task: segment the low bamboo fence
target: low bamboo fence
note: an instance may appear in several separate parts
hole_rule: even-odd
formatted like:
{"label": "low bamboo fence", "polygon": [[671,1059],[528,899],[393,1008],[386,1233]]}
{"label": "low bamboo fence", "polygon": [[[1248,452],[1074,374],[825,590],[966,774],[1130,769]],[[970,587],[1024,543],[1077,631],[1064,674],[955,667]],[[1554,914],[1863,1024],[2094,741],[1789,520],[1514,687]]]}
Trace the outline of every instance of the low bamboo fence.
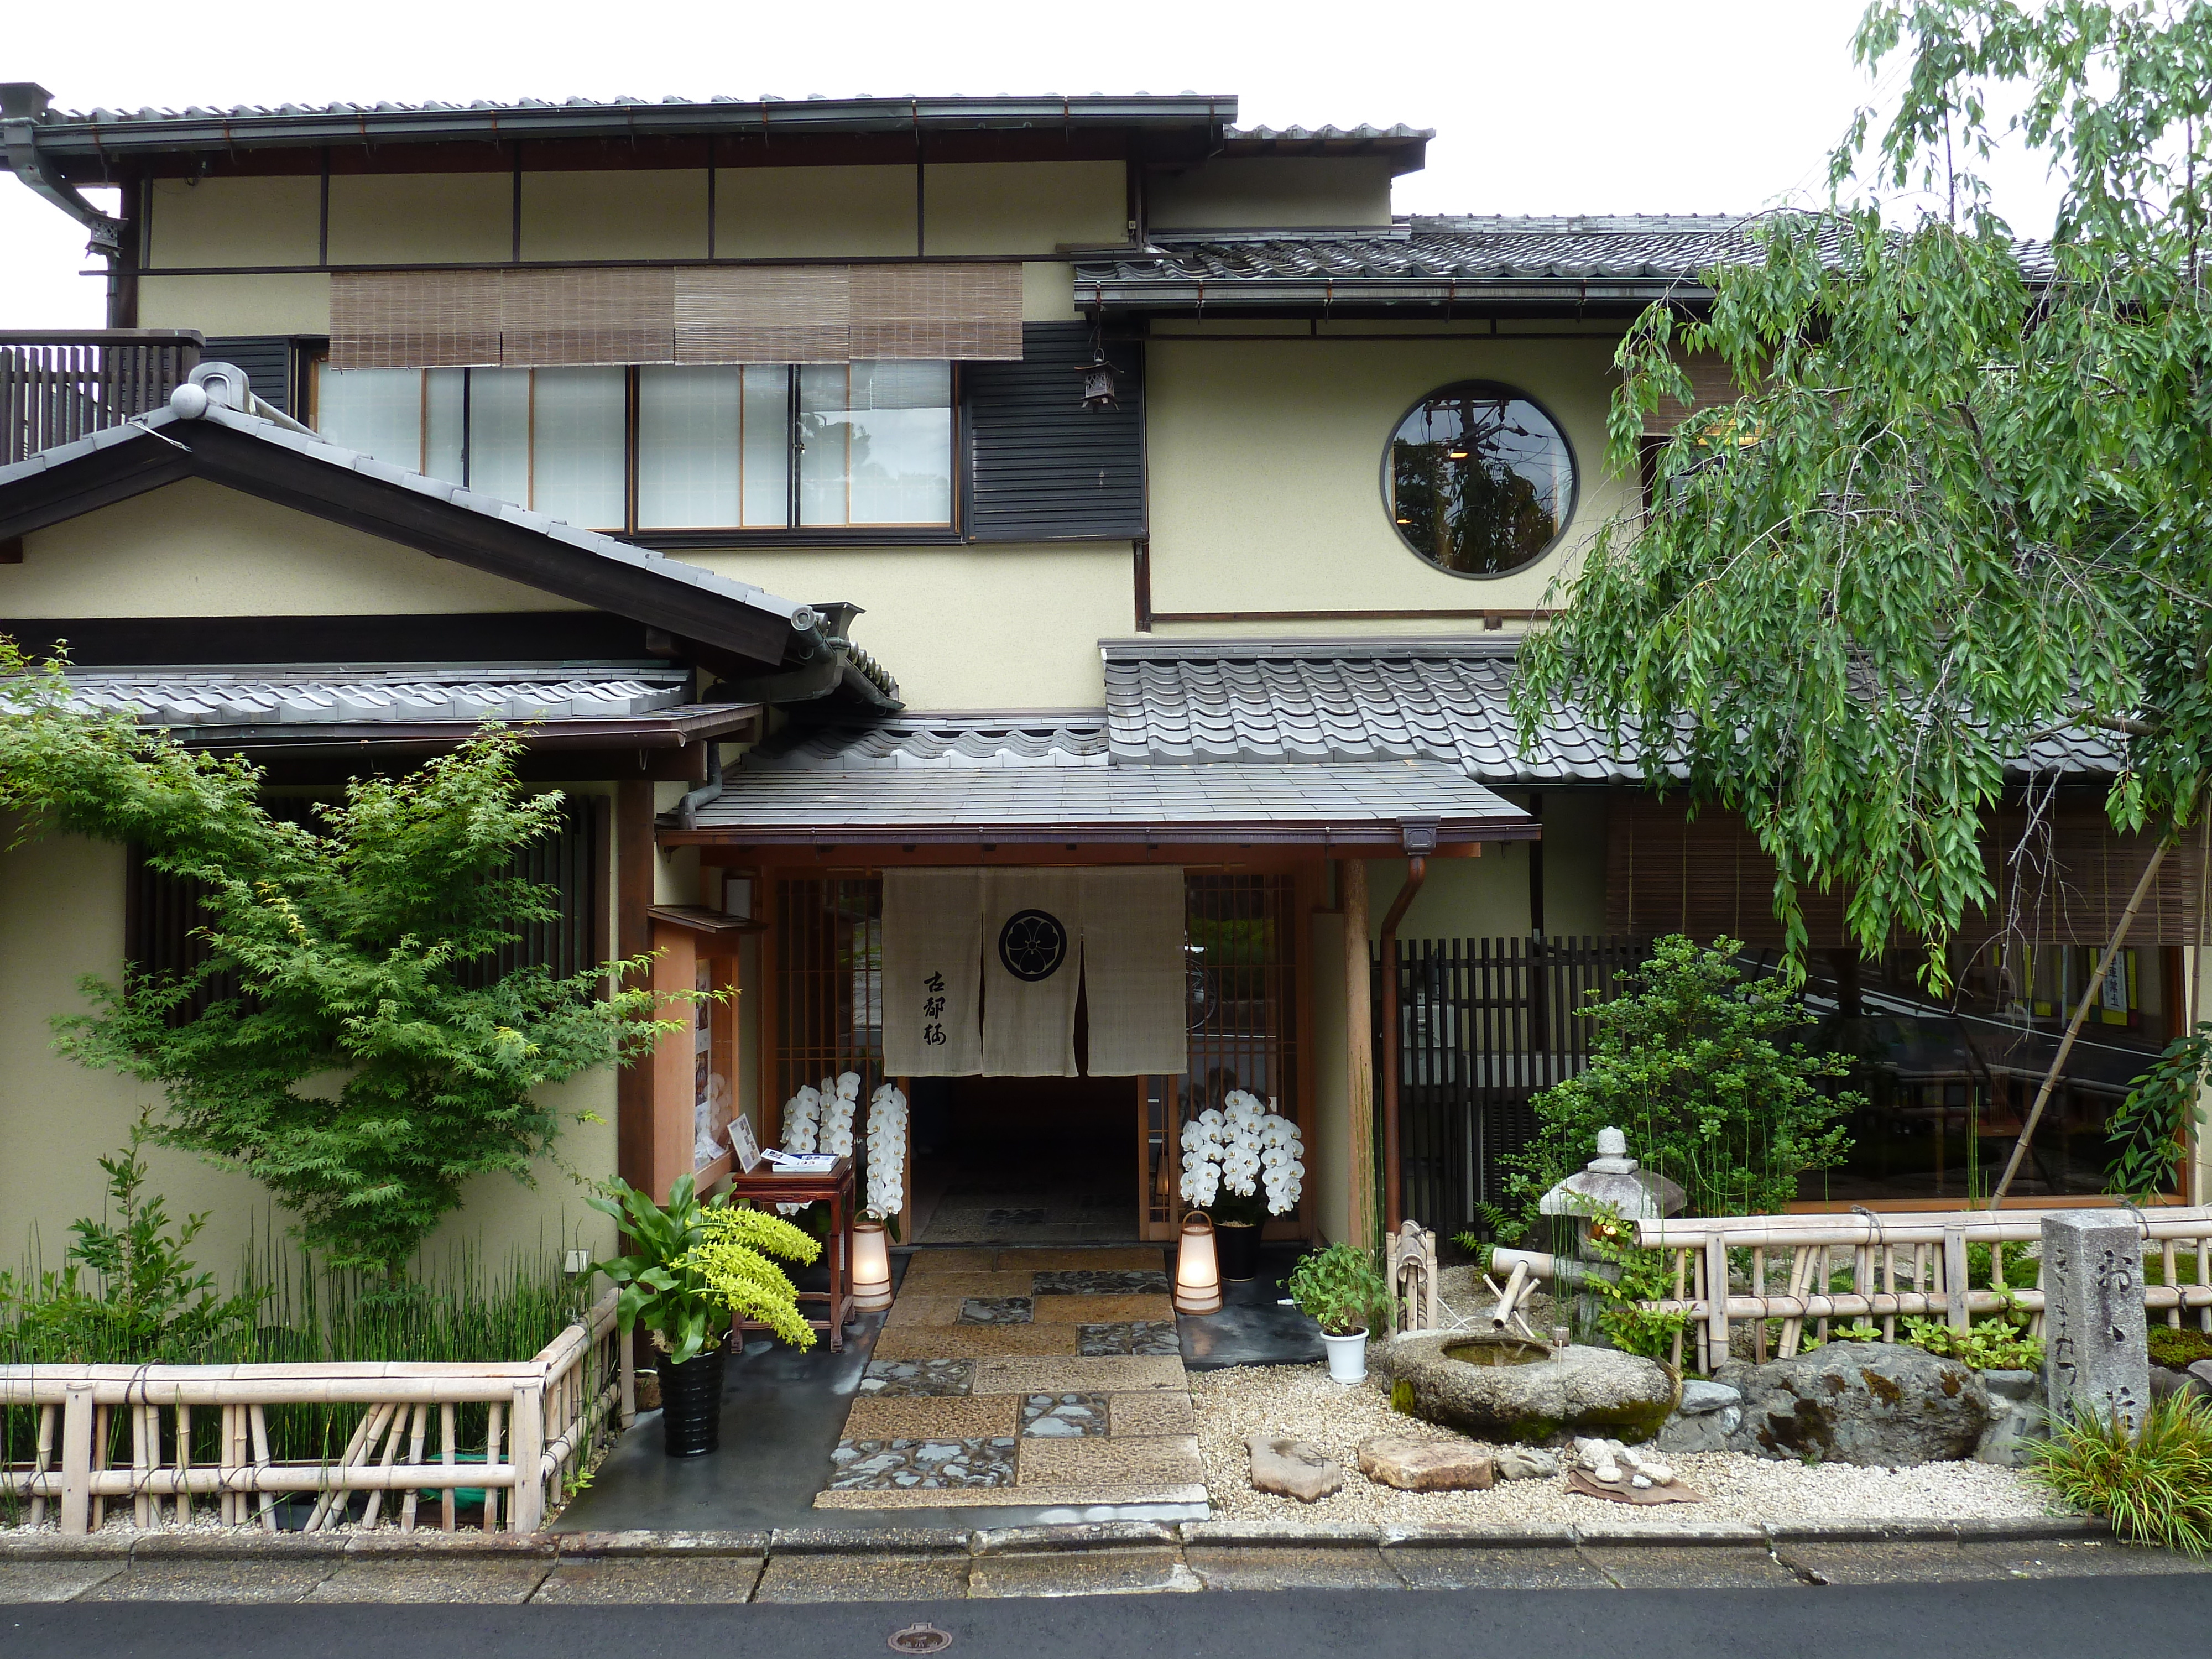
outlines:
{"label": "low bamboo fence", "polygon": [[[0,1494],[26,1501],[32,1526],[54,1519],[64,1534],[94,1532],[125,1502],[140,1528],[205,1519],[210,1504],[222,1524],[277,1531],[280,1498],[313,1494],[304,1531],[325,1531],[351,1521],[365,1530],[416,1531],[426,1492],[443,1531],[454,1532],[463,1489],[482,1491],[483,1530],[534,1533],[582,1468],[611,1413],[626,1426],[634,1416],[634,1378],[616,1322],[616,1292],[611,1291],[529,1361],[486,1364],[343,1363],[214,1365],[0,1365],[0,1405],[36,1411],[35,1454],[28,1462],[0,1463]],[[357,1408],[360,1416],[339,1458],[282,1462],[271,1457],[269,1409],[301,1405]],[[195,1419],[220,1414],[216,1461],[194,1460]],[[459,1428],[464,1407],[486,1407],[482,1446],[465,1449]]]}
{"label": "low bamboo fence", "polygon": [[[1875,1324],[1882,1341],[1895,1341],[1900,1317],[1935,1318],[1963,1333],[1978,1316],[2008,1310],[2029,1315],[2031,1334],[2042,1331],[2045,1294],[2039,1287],[2005,1288],[2005,1252],[2039,1241],[2044,1210],[2020,1209],[1998,1212],[1818,1214],[1648,1219],[1637,1222],[1638,1243],[1672,1256],[1674,1295],[1638,1304],[1649,1312],[1686,1314],[1690,1342],[1676,1333],[1672,1363],[1707,1374],[1730,1357],[1734,1327],[1749,1324],[1756,1361],[1768,1359],[1771,1323],[1781,1322],[1772,1357],[1789,1358],[1799,1352],[1808,1322],[1819,1340],[1826,1340],[1832,1322]],[[2212,1334],[2212,1206],[2134,1211],[2145,1251],[2160,1262],[2160,1281],[2142,1285],[2147,1315],[2179,1328],[2188,1316]],[[1551,1280],[1559,1265],[1548,1253],[1500,1249],[1492,1255],[1497,1268]],[[1978,1244],[1990,1249],[1989,1286],[1970,1283],[1969,1248]],[[1847,1272],[1849,1290],[1836,1283]]]}

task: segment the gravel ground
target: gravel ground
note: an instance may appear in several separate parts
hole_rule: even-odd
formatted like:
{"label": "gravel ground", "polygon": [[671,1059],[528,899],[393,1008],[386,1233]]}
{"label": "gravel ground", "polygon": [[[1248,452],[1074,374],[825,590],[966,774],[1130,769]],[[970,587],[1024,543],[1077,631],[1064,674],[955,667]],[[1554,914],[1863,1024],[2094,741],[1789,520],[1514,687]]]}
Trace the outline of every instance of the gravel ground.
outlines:
{"label": "gravel ground", "polygon": [[[1936,1464],[1895,1471],[1832,1464],[1812,1468],[1732,1454],[1667,1454],[1680,1480],[1707,1498],[1705,1503],[1636,1508],[1569,1492],[1562,1479],[1503,1483],[1488,1492],[1407,1493],[1370,1482],[1358,1472],[1354,1449],[1364,1437],[1383,1432],[1456,1440],[1453,1431],[1395,1413],[1374,1381],[1346,1388],[1329,1382],[1325,1366],[1242,1367],[1192,1374],[1190,1381],[1209,1492],[1218,1517],[1231,1520],[1400,1524],[1553,1525],[1577,1521],[1668,1528],[1717,1520],[1761,1522],[1863,1517],[1930,1519],[2007,1518],[2066,1512],[2015,1471],[1969,1462]],[[1346,1484],[1335,1495],[1310,1504],[1251,1489],[1245,1438],[1255,1431],[1306,1439],[1346,1467]]]}

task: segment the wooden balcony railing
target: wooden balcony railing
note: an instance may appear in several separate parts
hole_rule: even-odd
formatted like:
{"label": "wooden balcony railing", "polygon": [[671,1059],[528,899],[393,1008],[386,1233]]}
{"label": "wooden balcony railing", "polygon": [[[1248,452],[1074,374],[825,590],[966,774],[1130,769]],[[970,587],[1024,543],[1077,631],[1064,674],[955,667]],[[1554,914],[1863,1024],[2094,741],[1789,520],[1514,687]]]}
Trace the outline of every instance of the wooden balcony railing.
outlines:
{"label": "wooden balcony railing", "polygon": [[94,331],[0,332],[0,465],[10,465],[161,407],[200,360],[204,342],[198,331],[178,330],[103,330]]}

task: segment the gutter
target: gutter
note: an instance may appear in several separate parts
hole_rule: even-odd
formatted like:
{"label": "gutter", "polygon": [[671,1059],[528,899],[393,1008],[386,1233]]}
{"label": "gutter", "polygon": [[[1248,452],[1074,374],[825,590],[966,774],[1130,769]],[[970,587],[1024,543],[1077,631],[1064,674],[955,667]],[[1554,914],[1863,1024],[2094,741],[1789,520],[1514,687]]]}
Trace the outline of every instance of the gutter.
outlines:
{"label": "gutter", "polygon": [[39,127],[51,105],[51,93],[33,83],[0,83],[0,137],[10,167],[25,185],[77,221],[90,233],[88,252],[114,262],[122,258],[125,224],[97,209],[51,166],[49,157],[38,143]]}
{"label": "gutter", "polygon": [[1402,1168],[1400,1114],[1401,1076],[1404,1044],[1399,1030],[1399,975],[1396,949],[1398,927],[1425,880],[1426,856],[1435,851],[1439,840],[1437,819],[1407,819],[1401,826],[1401,844],[1408,857],[1407,878],[1383,919],[1378,945],[1383,981],[1382,1026],[1388,1056],[1382,1069],[1383,1147],[1386,1233],[1395,1236],[1403,1220]]}

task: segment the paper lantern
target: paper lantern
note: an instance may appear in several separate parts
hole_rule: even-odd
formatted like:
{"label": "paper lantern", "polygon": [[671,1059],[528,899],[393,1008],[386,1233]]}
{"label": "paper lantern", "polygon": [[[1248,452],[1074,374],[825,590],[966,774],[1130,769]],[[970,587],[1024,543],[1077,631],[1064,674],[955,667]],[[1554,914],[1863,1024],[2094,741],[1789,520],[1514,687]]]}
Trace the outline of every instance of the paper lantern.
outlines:
{"label": "paper lantern", "polygon": [[881,1222],[864,1219],[854,1224],[853,1292],[854,1308],[862,1310],[879,1310],[891,1306],[893,1297],[886,1229]]}
{"label": "paper lantern", "polygon": [[1181,1231],[1173,1304],[1178,1313],[1200,1314],[1218,1311],[1223,1304],[1213,1224],[1209,1216],[1195,1210],[1186,1216]]}

